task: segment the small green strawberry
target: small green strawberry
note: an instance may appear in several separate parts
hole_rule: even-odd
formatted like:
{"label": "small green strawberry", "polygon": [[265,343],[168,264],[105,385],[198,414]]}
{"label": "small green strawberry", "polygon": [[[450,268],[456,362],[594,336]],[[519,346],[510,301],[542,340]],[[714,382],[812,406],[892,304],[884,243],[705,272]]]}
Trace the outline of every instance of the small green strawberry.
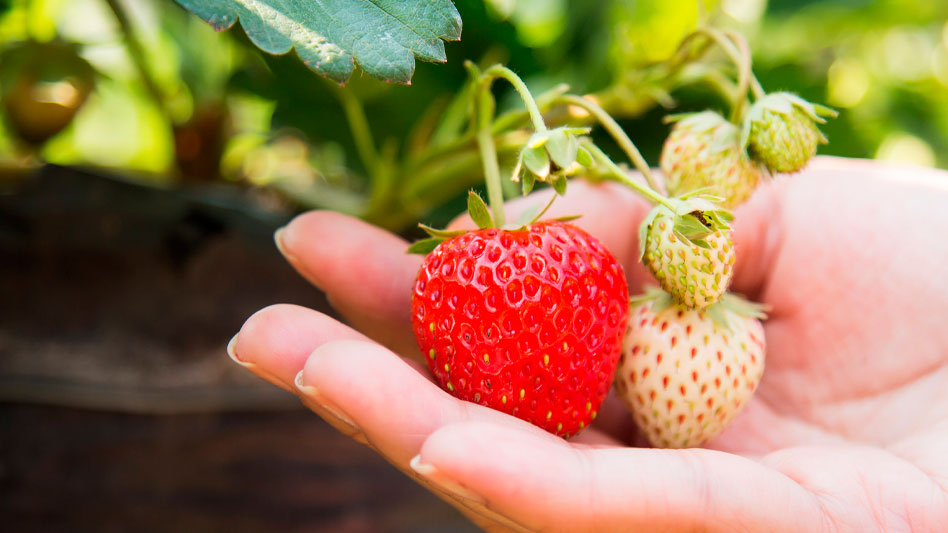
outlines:
{"label": "small green strawberry", "polygon": [[654,290],[643,297],[633,300],[629,315],[629,322],[616,381],[619,396],[653,446],[667,448],[695,447],[721,432],[749,401],[757,388],[764,370],[765,344],[761,308],[729,294],[721,302],[706,310],[690,310],[674,303],[666,294]]}
{"label": "small green strawberry", "polygon": [[732,209],[749,198],[759,183],[762,173],[760,167],[749,158],[739,141],[740,129],[717,113],[711,110],[679,117],[665,142],[660,158],[660,166],[665,176],[669,194],[677,196],[697,191],[718,197],[720,205]]}
{"label": "small green strawberry", "polygon": [[835,117],[837,113],[833,110],[824,106],[811,103],[791,93],[779,92],[768,94],[753,104],[744,120],[742,131],[741,145],[747,147],[752,157],[763,164],[772,172],[795,172],[804,168],[812,156],[816,153],[818,145],[827,143],[827,139],[816,126],[827,121],[822,117]]}
{"label": "small green strawberry", "polygon": [[672,199],[675,212],[664,205],[656,205],[640,226],[640,239],[641,259],[665,291],[669,292],[677,301],[692,309],[702,309],[714,303],[726,292],[732,276],[735,252],[728,223],[731,219],[730,212],[719,208],[704,198]]}

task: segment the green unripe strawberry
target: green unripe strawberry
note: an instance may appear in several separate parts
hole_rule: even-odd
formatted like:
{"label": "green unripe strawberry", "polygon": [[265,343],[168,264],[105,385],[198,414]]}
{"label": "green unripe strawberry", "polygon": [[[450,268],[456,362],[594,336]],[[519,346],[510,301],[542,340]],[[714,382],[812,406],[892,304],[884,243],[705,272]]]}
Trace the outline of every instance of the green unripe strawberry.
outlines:
{"label": "green unripe strawberry", "polygon": [[740,129],[712,110],[684,116],[676,122],[664,145],[660,158],[660,165],[665,177],[669,194],[677,196],[697,191],[720,198],[718,204],[731,209],[748,199],[761,180],[761,169],[747,155],[739,141]]}
{"label": "green unripe strawberry", "polygon": [[[727,221],[731,218],[728,212],[716,209],[708,202],[697,197],[687,200],[675,200],[682,205],[677,213],[663,205],[656,206],[640,227],[640,238],[643,262],[663,288],[678,302],[691,309],[703,309],[716,302],[726,291],[731,279],[736,255]],[[710,205],[707,209],[693,209],[697,205]]]}
{"label": "green unripe strawberry", "polygon": [[828,141],[818,128],[817,124],[826,122],[823,116],[835,116],[836,112],[826,107],[813,104],[790,93],[781,92],[769,94],[754,103],[745,119],[742,134],[742,145],[746,146],[752,157],[764,165],[772,172],[795,172],[801,170],[815,154],[819,144],[824,144]]}

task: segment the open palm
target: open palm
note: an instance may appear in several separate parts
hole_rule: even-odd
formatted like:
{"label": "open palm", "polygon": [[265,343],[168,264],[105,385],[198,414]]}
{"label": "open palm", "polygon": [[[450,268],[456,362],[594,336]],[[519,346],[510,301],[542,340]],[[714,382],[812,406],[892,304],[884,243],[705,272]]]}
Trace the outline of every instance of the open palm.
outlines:
{"label": "open palm", "polygon": [[[478,405],[457,400],[438,388],[417,356],[409,319],[411,286],[421,258],[405,255],[405,241],[341,214],[318,212],[302,215],[277,235],[278,245],[297,270],[323,290],[356,330],[309,309],[283,305],[266,308],[249,319],[229,349],[236,359],[259,376],[300,395],[303,402],[344,433],[369,446],[488,530],[597,531],[625,530],[676,531],[944,530],[948,525],[948,246],[948,173],[841,159],[817,158],[806,172],[764,186],[736,213],[735,234],[738,260],[733,289],[772,307],[767,327],[767,366],[758,393],[728,429],[701,449],[663,450],[635,447],[644,443],[615,397],[609,397],[593,427],[567,442],[522,421]],[[576,223],[603,241],[623,263],[633,292],[650,279],[637,260],[636,228],[649,206],[619,186],[573,183],[567,196],[553,206],[554,215],[584,213]],[[541,193],[508,206],[512,212],[542,201]]]}

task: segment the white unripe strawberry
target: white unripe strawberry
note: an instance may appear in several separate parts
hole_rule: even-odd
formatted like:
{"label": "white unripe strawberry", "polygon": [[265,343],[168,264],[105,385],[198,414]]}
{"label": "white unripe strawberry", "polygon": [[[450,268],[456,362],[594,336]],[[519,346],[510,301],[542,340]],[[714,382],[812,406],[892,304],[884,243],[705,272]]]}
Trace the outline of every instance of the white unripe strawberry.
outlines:
{"label": "white unripe strawberry", "polygon": [[729,295],[720,303],[706,310],[691,310],[673,302],[660,291],[652,291],[645,297],[633,300],[629,315],[629,323],[616,379],[619,396],[632,414],[637,425],[653,446],[665,448],[693,447],[720,433],[750,400],[760,381],[764,368],[765,344],[762,324],[755,315],[761,316],[760,308]]}

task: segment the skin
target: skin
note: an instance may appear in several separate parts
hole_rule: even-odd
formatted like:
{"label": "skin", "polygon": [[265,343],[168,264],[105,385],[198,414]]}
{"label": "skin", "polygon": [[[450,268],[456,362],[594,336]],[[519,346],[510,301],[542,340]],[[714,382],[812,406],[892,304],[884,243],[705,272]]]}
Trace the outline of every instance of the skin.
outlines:
{"label": "skin", "polygon": [[[422,258],[405,254],[405,242],[372,226],[332,212],[304,213],[276,235],[278,245],[297,270],[327,295],[355,330],[313,310],[287,305],[267,307],[249,318],[229,348],[233,358],[260,376],[299,395],[305,404],[341,431],[373,449],[489,531],[937,531],[948,525],[948,300],[946,227],[948,216],[948,172],[853,160],[816,158],[806,171],[762,185],[748,203],[737,209],[734,236],[739,255],[732,290],[769,305],[766,370],[757,394],[729,428],[701,448],[669,450],[647,449],[621,405],[611,396],[593,427],[568,442],[499,412],[454,399],[435,385],[418,357],[409,319],[411,286]],[[602,240],[625,266],[631,291],[651,280],[637,260],[637,226],[649,207],[629,191],[611,184],[593,186],[573,181],[566,197],[555,202],[552,216],[585,213],[576,223]],[[510,217],[547,197],[540,193],[508,204]]]}

